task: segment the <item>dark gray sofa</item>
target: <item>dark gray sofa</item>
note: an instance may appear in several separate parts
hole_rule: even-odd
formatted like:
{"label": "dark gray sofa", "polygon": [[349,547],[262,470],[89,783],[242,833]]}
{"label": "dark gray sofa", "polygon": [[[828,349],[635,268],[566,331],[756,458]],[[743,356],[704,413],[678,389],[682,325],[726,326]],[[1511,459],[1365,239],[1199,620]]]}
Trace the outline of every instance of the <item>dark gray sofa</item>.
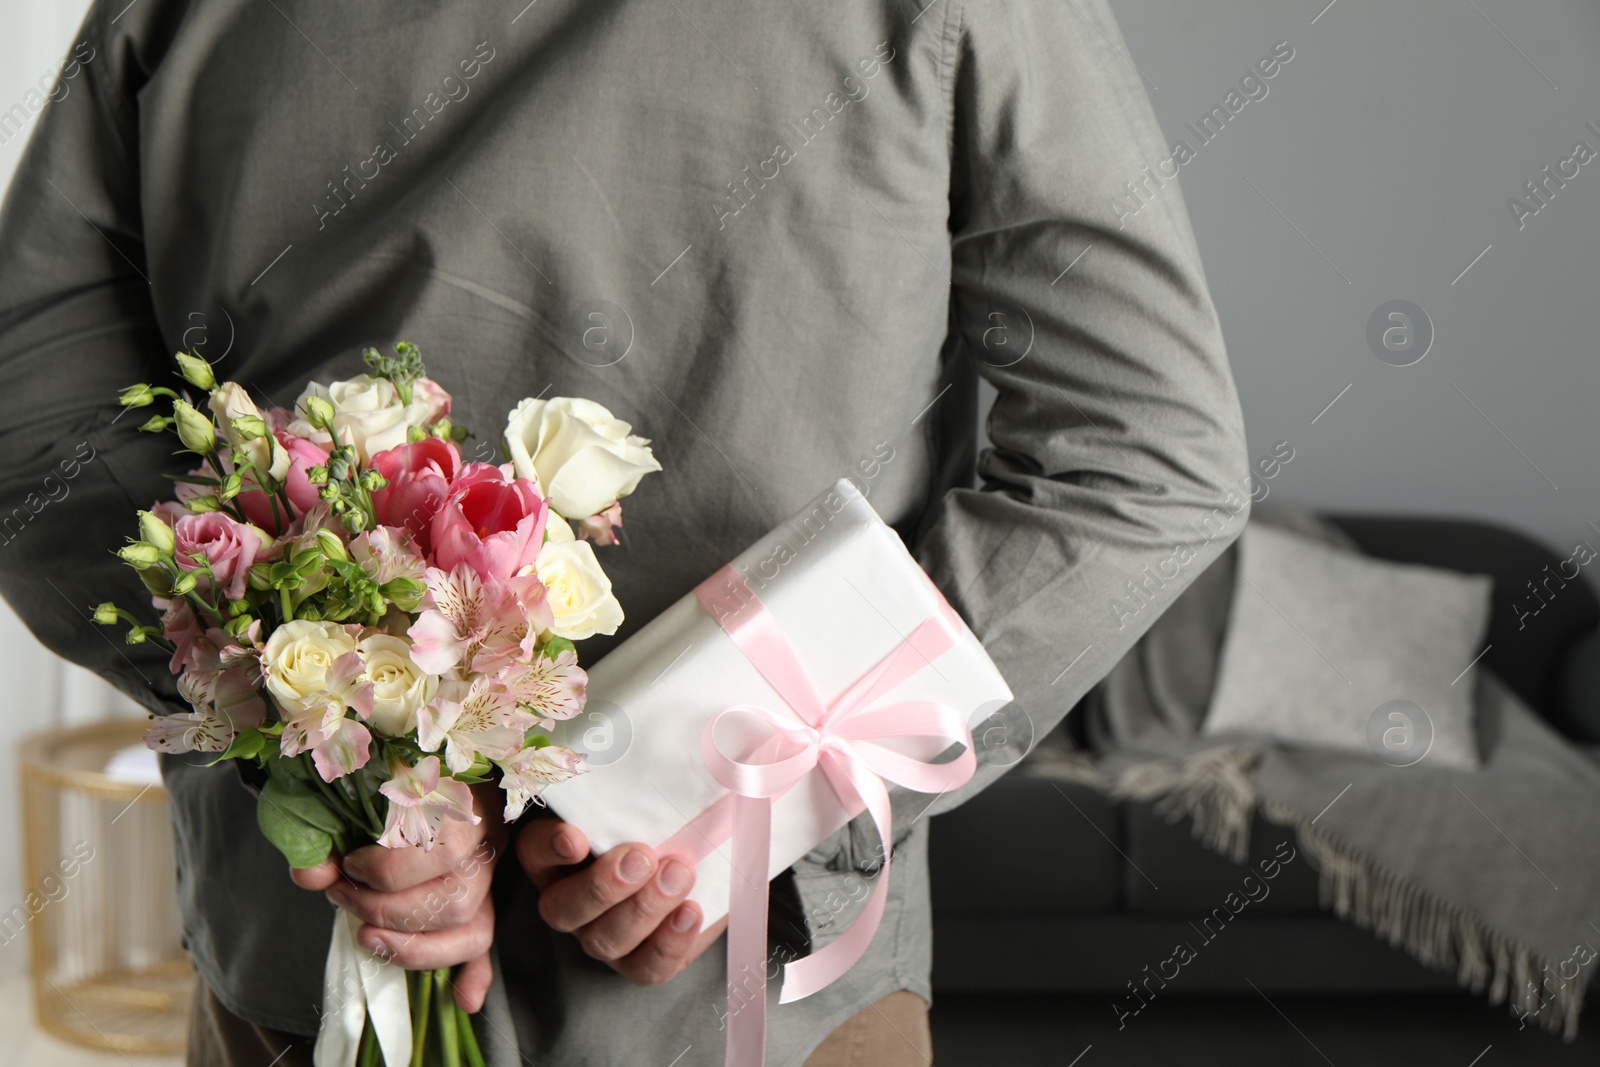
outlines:
{"label": "dark gray sofa", "polygon": [[[1060,993],[1121,995],[1180,940],[1191,939],[1203,914],[1238,884],[1244,869],[1191,840],[1187,823],[1169,824],[1143,803],[1113,804],[1091,787],[1049,776],[1027,759],[971,802],[932,821],[930,852],[935,941],[933,978],[936,996],[945,993]],[[1447,519],[1334,516],[1336,522],[1374,556],[1491,575],[1495,583],[1488,652],[1482,662],[1575,744],[1600,747],[1600,604],[1584,576],[1558,585],[1571,548],[1558,554],[1514,531],[1485,523]],[[1453,975],[1431,971],[1372,935],[1333,917],[1319,906],[1316,871],[1304,861],[1284,866],[1269,895],[1234,922],[1183,973],[1175,993],[1372,994],[1456,990]],[[1251,833],[1252,866],[1293,834],[1258,817]],[[1538,615],[1520,615],[1536,603],[1527,582],[1549,583]],[[1075,712],[1061,729],[1075,730]]]}

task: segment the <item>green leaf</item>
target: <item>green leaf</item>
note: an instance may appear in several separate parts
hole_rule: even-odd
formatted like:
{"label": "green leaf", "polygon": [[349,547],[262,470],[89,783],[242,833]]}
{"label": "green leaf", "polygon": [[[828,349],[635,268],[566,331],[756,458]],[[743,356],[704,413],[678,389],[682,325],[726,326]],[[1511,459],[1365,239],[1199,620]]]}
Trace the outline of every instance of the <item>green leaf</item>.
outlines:
{"label": "green leaf", "polygon": [[219,755],[212,765],[230,759],[254,759],[259,758],[266,745],[268,739],[258,728],[246,728],[237,732],[227,749]]}
{"label": "green leaf", "polygon": [[575,651],[575,645],[571,640],[557,636],[553,635],[547,637],[540,649],[541,654],[553,661],[562,651]]}
{"label": "green leaf", "polygon": [[280,811],[297,819],[311,827],[332,834],[342,834],[347,828],[344,816],[329,807],[320,793],[307,782],[297,778],[272,776],[263,790],[263,798],[270,797],[271,801]]}
{"label": "green leaf", "polygon": [[327,858],[334,846],[333,835],[308,825],[282,808],[271,793],[274,780],[270,779],[258,799],[257,814],[258,825],[265,837],[284,855],[291,867],[298,868],[314,867]]}

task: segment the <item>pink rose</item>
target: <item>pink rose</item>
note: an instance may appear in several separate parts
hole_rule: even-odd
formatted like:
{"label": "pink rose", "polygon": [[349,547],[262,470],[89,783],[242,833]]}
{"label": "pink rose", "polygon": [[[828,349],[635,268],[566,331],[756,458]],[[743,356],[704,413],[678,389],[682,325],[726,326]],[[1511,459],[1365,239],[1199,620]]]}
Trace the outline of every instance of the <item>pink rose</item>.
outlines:
{"label": "pink rose", "polygon": [[420,406],[423,416],[420,421],[420,425],[430,425],[449,415],[452,401],[451,395],[436,382],[423,376],[412,383],[412,409]]}
{"label": "pink rose", "polygon": [[372,464],[387,480],[388,485],[371,496],[378,525],[402,528],[410,532],[426,553],[430,548],[429,530],[434,517],[450,494],[452,484],[461,471],[461,457],[455,445],[442,439],[429,437],[421,441],[398,446],[379,453],[373,457]]}
{"label": "pink rose", "polygon": [[271,541],[270,537],[255,527],[240,523],[221,512],[184,516],[174,525],[175,547],[175,561],[182,570],[190,571],[198,569],[197,557],[203,555],[209,565],[215,582],[229,599],[239,599],[244,595],[249,569],[258,555]]}
{"label": "pink rose", "polygon": [[451,487],[449,498],[433,518],[430,531],[433,564],[446,572],[464,563],[483,578],[508,579],[534,563],[542,542],[548,507],[530,480],[514,477],[509,465],[502,467],[480,463],[467,465]]}

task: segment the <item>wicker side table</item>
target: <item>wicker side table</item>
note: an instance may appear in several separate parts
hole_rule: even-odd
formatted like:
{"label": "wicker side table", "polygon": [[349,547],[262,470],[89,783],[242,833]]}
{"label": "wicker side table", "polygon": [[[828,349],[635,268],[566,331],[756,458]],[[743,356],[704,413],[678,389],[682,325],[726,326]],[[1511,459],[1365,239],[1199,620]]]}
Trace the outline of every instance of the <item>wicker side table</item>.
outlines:
{"label": "wicker side table", "polygon": [[175,865],[165,792],[160,784],[131,781],[103,773],[111,755],[140,740],[147,724],[138,719],[108,721],[35,735],[20,746],[26,897],[22,905],[0,916],[0,936],[15,937],[25,926],[31,938],[31,972],[38,1022],[45,1031],[83,1046],[147,1053],[182,1053],[194,976],[180,943],[181,932],[175,901]]}

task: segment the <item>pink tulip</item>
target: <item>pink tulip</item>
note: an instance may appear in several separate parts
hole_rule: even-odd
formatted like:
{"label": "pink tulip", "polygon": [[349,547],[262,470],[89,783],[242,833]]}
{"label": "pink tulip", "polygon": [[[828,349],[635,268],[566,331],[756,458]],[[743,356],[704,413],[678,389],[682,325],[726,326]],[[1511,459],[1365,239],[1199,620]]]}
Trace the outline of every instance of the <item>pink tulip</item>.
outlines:
{"label": "pink tulip", "polygon": [[429,533],[433,518],[444,504],[461,469],[461,457],[455,445],[442,439],[429,437],[421,441],[398,446],[373,456],[372,465],[386,478],[387,486],[372,495],[376,521],[380,525],[406,529],[412,533],[425,553],[431,548]]}
{"label": "pink tulip", "polygon": [[306,473],[309,467],[326,465],[328,458],[327,449],[307,439],[295,436],[283,430],[274,430],[278,442],[290,456],[291,463],[284,483],[293,514],[284,517],[281,499],[276,509],[265,491],[248,481],[244,490],[236,499],[251,523],[274,534],[281,534],[290,523],[312,509],[320,502],[319,487],[310,483]]}
{"label": "pink tulip", "polygon": [[514,477],[510,467],[478,463],[467,465],[454,483],[444,505],[432,519],[430,534],[433,564],[448,572],[464,562],[484,579],[509,579],[534,563],[542,542],[548,507],[530,480]]}

